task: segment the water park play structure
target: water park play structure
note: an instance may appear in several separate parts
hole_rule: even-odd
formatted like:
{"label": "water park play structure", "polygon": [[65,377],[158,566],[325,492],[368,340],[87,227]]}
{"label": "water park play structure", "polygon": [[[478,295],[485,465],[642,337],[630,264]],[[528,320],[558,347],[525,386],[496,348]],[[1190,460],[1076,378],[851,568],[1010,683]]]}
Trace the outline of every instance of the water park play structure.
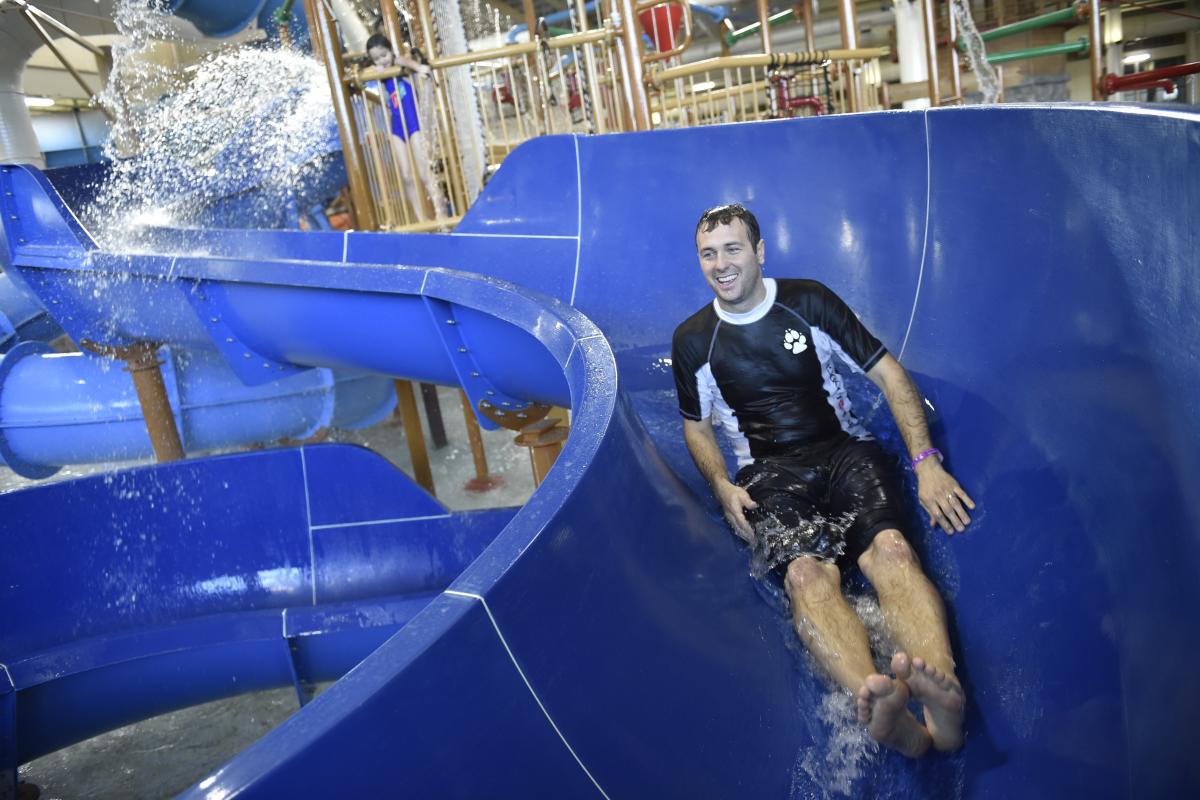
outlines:
{"label": "water park play structure", "polygon": [[[981,509],[966,536],[917,535],[923,561],[946,597],[969,706],[965,750],[911,764],[884,752],[857,762],[850,790],[856,797],[1186,797],[1200,785],[1186,737],[1198,705],[1187,691],[1200,646],[1187,628],[1200,610],[1197,483],[1196,220],[1200,202],[1200,116],[1140,109],[1064,106],[943,109],[611,136],[538,138],[514,152],[453,235],[160,230],[148,255],[97,250],[36,169],[1,167],[5,270],[39,298],[72,337],[121,346],[145,340],[218,357],[248,385],[314,368],[362,370],[462,386],[474,401],[514,415],[532,401],[571,405],[572,433],[555,467],[524,508],[451,514],[375,455],[346,445],[316,445],[195,459],[41,486],[0,496],[5,556],[0,572],[0,755],[10,795],[17,763],[110,727],[186,704],[251,689],[343,677],[280,726],[189,790],[187,798],[405,794],[454,797],[813,797],[827,795],[836,734],[815,712],[828,692],[795,646],[784,612],[746,572],[746,556],[718,518],[682,447],[667,362],[672,326],[711,296],[693,264],[692,225],[702,205],[742,198],[763,220],[768,276],[812,275],[839,290],[910,369],[929,400],[935,438]],[[1,427],[15,369],[0,386]],[[863,408],[886,438],[886,413]]]}

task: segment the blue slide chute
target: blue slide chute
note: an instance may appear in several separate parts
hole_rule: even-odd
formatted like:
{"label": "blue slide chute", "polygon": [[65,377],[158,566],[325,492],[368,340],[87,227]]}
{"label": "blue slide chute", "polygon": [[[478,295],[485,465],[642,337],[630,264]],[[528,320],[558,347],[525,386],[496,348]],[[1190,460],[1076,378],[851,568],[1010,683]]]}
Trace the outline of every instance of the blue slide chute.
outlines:
{"label": "blue slide chute", "polygon": [[[1162,692],[1191,684],[1200,645],[1185,624],[1200,613],[1200,522],[1196,342],[1199,337],[1195,218],[1200,207],[1200,116],[1135,108],[1031,106],[856,115],[614,136],[540,138],[514,151],[452,236],[158,230],[148,255],[98,251],[36,171],[3,166],[6,256],[71,335],[117,345],[146,339],[216,352],[249,385],[309,368],[366,370],[463,386],[473,398],[502,397],[514,412],[533,400],[571,405],[572,431],[557,465],[523,508],[480,520],[446,513],[377,458],[348,446],[307,447],[203,459],[15,492],[0,498],[7,557],[0,569],[0,611],[20,624],[0,640],[1,690],[0,768],[140,714],[261,685],[307,684],[368,656],[293,717],[192,788],[185,797],[409,794],[445,797],[815,797],[840,786],[859,797],[1178,797],[1195,795],[1200,775],[1186,743],[1198,707],[1186,692],[1165,703]],[[967,535],[951,538],[910,528],[923,563],[947,601],[959,667],[970,698],[964,751],[915,763],[867,751],[840,769],[827,687],[804,658],[771,586],[757,583],[683,449],[668,362],[672,327],[711,297],[694,262],[693,225],[704,206],[735,200],[750,204],[764,226],[768,275],[817,277],[843,295],[915,376],[929,403],[935,440],[981,508]],[[862,408],[870,424],[889,440],[887,411]]]}

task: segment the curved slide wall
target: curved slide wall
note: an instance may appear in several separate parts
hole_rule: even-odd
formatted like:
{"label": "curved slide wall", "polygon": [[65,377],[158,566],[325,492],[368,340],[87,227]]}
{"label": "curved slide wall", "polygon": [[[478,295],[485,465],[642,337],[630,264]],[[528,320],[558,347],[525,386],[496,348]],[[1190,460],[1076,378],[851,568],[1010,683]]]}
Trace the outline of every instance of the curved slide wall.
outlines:
{"label": "curved slide wall", "polygon": [[[1187,685],[1199,649],[1187,630],[1197,610],[1196,391],[1196,233],[1200,124],[1194,116],[1086,107],[1029,107],[870,115],[625,136],[539,139],[514,153],[454,236],[160,233],[165,257],[91,256],[83,270],[97,279],[130,272],[146,278],[112,282],[118,292],[149,293],[157,302],[115,320],[90,313],[51,251],[79,248],[72,231],[38,210],[40,245],[11,249],[43,300],[68,304],[77,329],[133,338],[173,330],[179,341],[211,342],[195,295],[214,296],[238,345],[281,365],[350,365],[446,381],[464,374],[436,316],[450,307],[482,377],[512,399],[572,399],[572,439],[548,482],[451,586],[337,685],[195,789],[264,797],[318,788],[370,791],[403,784],[417,794],[603,796],[808,796],[825,786],[809,755],[829,752],[828,732],[812,720],[819,691],[778,614],[744,575],[745,557],[718,523],[678,442],[666,357],[670,329],[709,297],[693,261],[690,232],[701,207],[743,199],[762,219],[770,274],[817,276],[840,292],[913,371],[935,410],[934,434],[981,508],[967,537],[920,539],[921,556],[948,600],[962,673],[972,698],[964,753],[911,766],[889,756],[870,759],[851,787],[861,796],[1184,796],[1200,784],[1184,744],[1195,701],[1162,702],[1165,687]],[[387,354],[360,341],[375,324],[404,335]],[[441,271],[441,266],[493,275],[544,294]],[[9,589],[2,602],[34,612],[37,600]],[[287,325],[288,313],[328,325]],[[156,578],[152,565],[113,561]],[[573,303],[592,323],[543,295]]]}

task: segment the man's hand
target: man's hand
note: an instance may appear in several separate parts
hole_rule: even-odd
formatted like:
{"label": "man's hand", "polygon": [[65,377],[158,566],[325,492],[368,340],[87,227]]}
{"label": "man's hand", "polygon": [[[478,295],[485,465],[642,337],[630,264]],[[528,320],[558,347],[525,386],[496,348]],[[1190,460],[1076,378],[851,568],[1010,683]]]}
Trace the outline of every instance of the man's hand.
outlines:
{"label": "man's hand", "polygon": [[940,462],[933,458],[927,458],[916,466],[915,470],[918,478],[918,496],[921,504],[930,516],[930,527],[940,526],[947,534],[962,533],[971,520],[966,510],[976,508],[974,502],[962,488],[954,477],[943,468]]}
{"label": "man's hand", "polygon": [[753,547],[755,543],[755,536],[753,526],[746,520],[745,511],[757,509],[758,505],[750,496],[745,489],[730,482],[726,481],[716,488],[715,493],[721,505],[726,519],[733,528],[737,535]]}

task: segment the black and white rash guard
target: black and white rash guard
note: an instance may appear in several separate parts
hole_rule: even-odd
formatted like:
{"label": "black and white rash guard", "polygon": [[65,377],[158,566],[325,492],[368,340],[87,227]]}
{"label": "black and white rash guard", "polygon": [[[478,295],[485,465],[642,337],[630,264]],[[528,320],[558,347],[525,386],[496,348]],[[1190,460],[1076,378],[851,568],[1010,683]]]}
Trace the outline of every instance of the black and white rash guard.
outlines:
{"label": "black and white rash guard", "polygon": [[736,314],[721,309],[715,299],[680,325],[674,332],[672,347],[673,369],[682,416],[698,421],[714,415],[714,424],[723,429],[732,441],[739,468],[759,458],[794,454],[798,449],[828,441],[843,432],[860,439],[871,438],[853,412],[844,384],[832,361],[835,355],[856,370],[869,371],[887,351],[859,320],[851,309],[830,288],[809,279],[764,279],[767,295],[763,302],[748,312]]}

